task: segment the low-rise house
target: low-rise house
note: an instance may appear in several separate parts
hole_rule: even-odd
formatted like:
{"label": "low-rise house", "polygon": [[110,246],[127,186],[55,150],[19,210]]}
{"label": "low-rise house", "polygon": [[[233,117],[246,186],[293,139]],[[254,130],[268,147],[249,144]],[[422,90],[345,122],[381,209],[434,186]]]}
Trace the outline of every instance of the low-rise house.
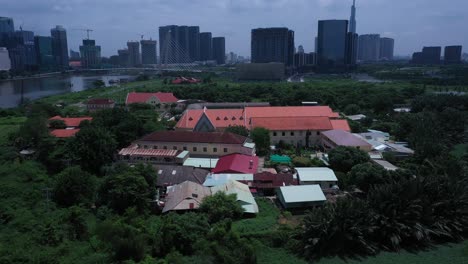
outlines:
{"label": "low-rise house", "polygon": [[352,147],[368,152],[372,150],[372,145],[360,138],[349,132],[341,130],[330,130],[328,131],[322,132],[321,137],[322,147],[326,150],[330,150],[335,148],[339,146]]}
{"label": "low-rise house", "polygon": [[244,213],[255,214],[259,212],[258,206],[248,186],[247,185],[234,180],[230,180],[230,181],[223,185],[217,186],[211,188],[213,194],[219,192],[223,192],[227,194],[236,194],[237,200],[244,210]]}
{"label": "low-rise house", "polygon": [[230,180],[234,180],[248,185],[249,186],[251,185],[254,180],[254,174],[209,174],[203,184],[203,186],[209,187],[213,187],[223,185],[230,181]]}
{"label": "low-rise house", "polygon": [[262,172],[254,174],[253,183],[247,183],[251,189],[252,192],[257,193],[261,195],[274,195],[276,189],[280,187],[287,186],[297,185],[298,181],[294,177],[292,174],[285,174],[281,173],[279,174],[275,174],[268,172]]}
{"label": "low-rise house", "polygon": [[280,187],[277,192],[277,199],[285,209],[303,209],[310,208],[323,205],[326,201],[326,198],[320,186],[321,185],[300,185],[298,186],[288,186]]}
{"label": "low-rise house", "polygon": [[368,116],[362,114],[359,114],[355,115],[349,115],[345,117],[353,121],[359,121],[364,119]]}
{"label": "low-rise house", "polygon": [[189,155],[188,151],[169,150],[159,149],[148,149],[140,148],[134,144],[126,148],[121,149],[118,154],[119,160],[124,161],[128,163],[138,163],[143,162],[155,164],[183,164]]}
{"label": "low-rise house", "polygon": [[193,167],[182,166],[176,165],[153,165],[157,173],[157,181],[156,186],[162,188],[175,185],[180,184],[186,181],[190,181],[199,184],[203,184],[210,171]]}
{"label": "low-rise house", "polygon": [[50,130],[50,134],[55,137],[60,138],[69,138],[75,136],[75,134],[79,132],[83,121],[92,121],[92,117],[82,117],[66,118],[59,116],[55,116],[49,119],[49,127],[51,122],[58,120],[59,121],[63,121],[65,128],[53,129]]}
{"label": "low-rise house", "polygon": [[211,189],[190,181],[185,181],[183,183],[169,187],[167,190],[166,202],[165,203],[162,212],[165,213],[169,211],[182,211],[193,210],[198,209],[204,198],[211,195]]}
{"label": "low-rise house", "polygon": [[179,131],[158,131],[145,136],[142,138],[134,142],[139,148],[146,149],[157,149],[170,150],[189,151],[191,157],[217,157],[230,154],[237,153],[248,155],[255,155],[255,145],[249,138],[227,132],[201,132]]}
{"label": "low-rise house", "polygon": [[407,147],[407,143],[403,142],[394,142],[390,141],[390,134],[385,132],[374,130],[369,130],[369,132],[356,134],[355,135],[366,141],[366,142],[372,146],[372,155],[375,156],[379,152],[381,157],[383,153],[389,153],[393,154],[396,158],[404,158],[409,157],[414,155],[414,150]]}
{"label": "low-rise house", "polygon": [[194,158],[190,157],[186,159],[183,164],[185,166],[189,166],[199,168],[208,169],[210,170],[216,167],[219,158]]}
{"label": "low-rise house", "polygon": [[178,99],[171,93],[155,92],[157,93],[142,93],[132,92],[127,94],[126,101],[126,105],[134,104],[135,103],[148,104],[158,108],[163,109],[167,108],[173,105],[177,105],[179,99]]}
{"label": "low-rise house", "polygon": [[62,139],[74,137],[76,133],[77,133],[81,130],[79,129],[53,129],[55,130],[51,130],[50,133],[51,135],[57,138],[61,138]]}
{"label": "low-rise house", "polygon": [[93,99],[89,99],[86,103],[86,106],[88,111],[93,112],[104,109],[111,109],[115,107],[115,101],[111,99],[97,98]]}
{"label": "low-rise house", "polygon": [[224,156],[220,157],[218,162],[216,166],[212,171],[213,173],[218,174],[226,173],[243,174],[252,174],[257,172],[259,160],[257,156],[238,154],[231,154]]}
{"label": "low-rise house", "polygon": [[398,167],[394,165],[387,161],[383,160],[381,160],[373,159],[372,161],[378,165],[384,168],[385,170],[390,171],[395,171],[399,169]]}
{"label": "low-rise house", "polygon": [[295,168],[300,185],[319,185],[323,189],[327,189],[331,188],[339,182],[333,170],[325,167],[309,167],[307,168]]}

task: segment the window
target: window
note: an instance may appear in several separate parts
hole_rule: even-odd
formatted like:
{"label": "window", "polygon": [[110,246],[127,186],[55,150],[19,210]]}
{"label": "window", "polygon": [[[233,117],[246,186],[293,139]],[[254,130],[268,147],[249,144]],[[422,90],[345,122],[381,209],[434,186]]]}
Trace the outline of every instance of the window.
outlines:
{"label": "window", "polygon": [[318,131],[317,130],[316,135],[320,135],[320,131]]}
{"label": "window", "polygon": [[299,135],[302,136],[303,134],[302,130],[301,132],[300,130]]}
{"label": "window", "polygon": [[213,152],[216,153],[217,152],[217,148],[213,148]]}
{"label": "window", "polygon": [[197,147],[193,147],[193,151],[196,152],[197,151]]}
{"label": "window", "polygon": [[277,132],[273,132],[273,136],[277,137],[275,136],[277,136]]}
{"label": "window", "polygon": [[158,149],[158,146],[153,146],[153,149]]}
{"label": "window", "polygon": [[184,151],[187,151],[187,147],[185,145],[183,148]]}
{"label": "window", "polygon": [[284,132],[282,132],[282,136],[285,136],[286,133]]}
{"label": "window", "polygon": [[207,147],[203,147],[203,152],[207,152]]}
{"label": "window", "polygon": [[228,149],[226,148],[224,148],[224,153],[227,153],[228,151]]}
{"label": "window", "polygon": [[148,146],[146,145],[144,145],[144,149],[148,149]]}
{"label": "window", "polygon": [[166,150],[167,150],[167,146],[164,146],[163,149]]}
{"label": "window", "polygon": [[290,135],[293,136],[294,136],[294,132],[290,132]]}
{"label": "window", "polygon": [[177,146],[173,146],[173,150],[177,150]]}

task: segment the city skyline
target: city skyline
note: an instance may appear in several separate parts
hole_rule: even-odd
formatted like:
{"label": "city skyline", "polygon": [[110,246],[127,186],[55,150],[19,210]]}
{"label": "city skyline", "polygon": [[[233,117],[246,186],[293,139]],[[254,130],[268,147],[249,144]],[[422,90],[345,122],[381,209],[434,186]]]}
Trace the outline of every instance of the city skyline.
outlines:
{"label": "city skyline", "polygon": [[[72,30],[76,28],[92,28],[91,37],[101,44],[103,56],[115,55],[117,50],[124,48],[127,41],[139,41],[139,34],[144,34],[146,39],[158,40],[158,27],[172,24],[185,25],[197,25],[201,28],[209,28],[214,36],[226,36],[226,51],[232,51],[244,56],[250,54],[250,30],[259,27],[287,27],[295,31],[296,45],[303,45],[306,52],[314,51],[314,39],[317,34],[317,22],[322,19],[349,19],[352,0],[290,0],[260,0],[250,1],[238,0],[186,1],[182,0],[170,1],[137,0],[130,3],[120,0],[102,2],[91,5],[89,0],[72,0],[68,1],[50,0],[40,1],[24,0],[20,5],[16,3],[3,3],[1,16],[13,17],[16,30],[22,25],[24,30],[34,31],[38,35],[49,35],[50,28],[56,25],[62,25],[67,29],[69,49],[77,50],[81,40],[85,38],[85,32]],[[399,0],[390,2],[381,0],[361,0],[356,2],[357,14],[357,34],[379,33],[383,37],[395,38],[395,55],[409,55],[425,46],[468,45],[468,37],[457,32],[468,20],[460,11],[467,3],[460,0],[453,0],[450,6],[438,1],[417,0],[409,2]],[[180,10],[180,6],[184,6],[197,15],[175,16]],[[115,12],[108,12],[107,7],[111,3]],[[408,10],[419,10],[410,14]],[[397,19],[395,14],[401,14]],[[81,11],[87,15],[80,15]]]}

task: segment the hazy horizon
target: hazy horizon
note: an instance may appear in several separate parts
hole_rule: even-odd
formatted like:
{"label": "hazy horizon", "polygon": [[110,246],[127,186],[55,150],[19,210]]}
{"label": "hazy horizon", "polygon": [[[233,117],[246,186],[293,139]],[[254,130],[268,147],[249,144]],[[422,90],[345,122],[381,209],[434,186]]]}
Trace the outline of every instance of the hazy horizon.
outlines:
{"label": "hazy horizon", "polygon": [[[128,40],[140,40],[140,35],[144,34],[146,39],[152,38],[159,41],[158,27],[166,25],[189,25],[200,26],[200,32],[212,32],[214,36],[226,36],[226,52],[234,52],[243,56],[250,56],[250,32],[252,28],[265,27],[287,27],[295,31],[295,46],[303,45],[306,52],[314,51],[314,39],[317,33],[317,21],[324,19],[349,19],[352,0],[167,0],[120,0],[104,1],[80,0],[23,0],[19,2],[3,2],[0,16],[13,17],[16,30],[23,24],[23,30],[32,30],[37,35],[50,35],[50,29],[61,24],[67,29],[69,49],[77,50],[82,39],[86,37],[86,32],[72,29],[77,28],[90,28],[95,30],[90,35],[102,49],[102,56],[117,55],[117,49],[125,48]],[[468,25],[468,17],[462,12],[468,8],[468,1],[453,0],[448,4],[442,1],[428,0],[415,0],[411,1],[399,0],[390,1],[382,0],[357,0],[357,34],[379,33],[383,36],[395,38],[395,55],[409,55],[425,46],[468,45],[468,34],[462,34],[463,29]]]}

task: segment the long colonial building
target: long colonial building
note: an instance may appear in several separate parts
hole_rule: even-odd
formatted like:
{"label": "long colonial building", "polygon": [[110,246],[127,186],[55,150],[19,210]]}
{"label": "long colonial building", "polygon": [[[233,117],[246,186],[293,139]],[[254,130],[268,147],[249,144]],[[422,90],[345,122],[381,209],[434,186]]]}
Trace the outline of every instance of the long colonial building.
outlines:
{"label": "long colonial building", "polygon": [[290,144],[301,146],[319,145],[322,131],[337,130],[351,131],[347,120],[340,118],[339,114],[335,112],[328,106],[298,106],[290,107],[247,107],[240,109],[219,109],[187,110],[177,124],[175,129],[183,131],[201,131],[205,132],[218,131],[223,131],[230,126],[244,126],[250,130],[260,126],[270,130],[271,144],[277,144],[281,141]]}

